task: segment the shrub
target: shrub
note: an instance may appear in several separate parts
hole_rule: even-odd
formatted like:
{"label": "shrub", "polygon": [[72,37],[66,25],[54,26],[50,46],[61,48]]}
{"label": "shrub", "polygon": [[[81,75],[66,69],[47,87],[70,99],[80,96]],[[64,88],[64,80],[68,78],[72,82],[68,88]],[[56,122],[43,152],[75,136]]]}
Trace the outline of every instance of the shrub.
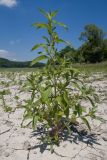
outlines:
{"label": "shrub", "polygon": [[[36,23],[32,25],[35,26],[39,29],[43,28],[47,30],[48,34],[48,37],[43,36],[43,39],[47,42],[45,43],[36,44],[31,50],[35,50],[41,47],[42,51],[38,53],[41,55],[32,61],[32,66],[39,61],[43,60],[47,60],[46,66],[42,70],[38,72],[32,73],[28,78],[31,94],[31,99],[27,100],[24,106],[25,110],[23,117],[23,121],[27,119],[31,119],[33,129],[41,124],[41,130],[44,132],[41,136],[41,140],[48,143],[52,146],[54,144],[58,144],[62,138],[65,130],[70,134],[71,132],[71,125],[74,124],[79,123],[79,118],[86,124],[89,129],[91,129],[90,125],[88,121],[88,117],[96,118],[95,114],[97,106],[96,105],[96,101],[97,97],[92,88],[92,87],[87,86],[84,80],[84,76],[77,70],[70,65],[67,61],[59,56],[56,47],[57,44],[62,43],[68,43],[61,39],[56,31],[56,27],[59,26],[66,28],[65,25],[55,20],[54,19],[58,11],[50,12],[46,12],[40,9],[40,10],[47,19],[49,21],[46,23]],[[81,101],[89,101],[90,104],[88,108],[87,103],[83,105]]]}

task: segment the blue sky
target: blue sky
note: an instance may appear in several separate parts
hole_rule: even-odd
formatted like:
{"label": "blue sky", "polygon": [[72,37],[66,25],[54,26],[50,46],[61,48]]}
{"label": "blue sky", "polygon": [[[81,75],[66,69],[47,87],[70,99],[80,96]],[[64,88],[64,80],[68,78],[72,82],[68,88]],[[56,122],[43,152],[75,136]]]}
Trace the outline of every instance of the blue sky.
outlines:
{"label": "blue sky", "polygon": [[42,41],[41,37],[46,32],[42,31],[37,32],[36,29],[31,26],[32,23],[44,20],[44,17],[39,13],[38,8],[42,8],[46,10],[45,11],[58,9],[59,13],[56,19],[61,22],[65,23],[69,28],[67,32],[63,30],[58,29],[60,36],[66,40],[70,41],[75,48],[79,47],[81,43],[78,39],[79,36],[83,29],[86,24],[93,24],[93,23],[100,27],[106,32],[107,32],[107,0],[0,0],[0,57],[4,57],[13,60],[31,60],[38,55],[36,51],[32,52],[30,51],[34,44],[39,43]]}

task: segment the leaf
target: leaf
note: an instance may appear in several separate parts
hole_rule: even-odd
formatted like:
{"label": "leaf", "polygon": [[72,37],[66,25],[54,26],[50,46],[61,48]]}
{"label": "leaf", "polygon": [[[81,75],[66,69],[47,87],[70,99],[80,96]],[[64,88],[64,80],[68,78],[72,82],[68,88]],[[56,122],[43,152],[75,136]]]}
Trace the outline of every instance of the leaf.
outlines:
{"label": "leaf", "polygon": [[57,96],[56,99],[60,106],[64,106],[62,97],[61,96]]}
{"label": "leaf", "polygon": [[36,45],[31,49],[32,51],[44,46],[44,44],[40,43],[42,44],[38,44]]}
{"label": "leaf", "polygon": [[82,121],[85,123],[89,130],[91,130],[91,128],[88,121],[85,117],[81,117]]}
{"label": "leaf", "polygon": [[46,103],[49,99],[50,93],[51,95],[52,88],[50,86],[49,88],[43,91],[42,90],[41,96],[43,97],[41,97],[43,102],[45,102]]}
{"label": "leaf", "polygon": [[49,28],[48,24],[42,23],[35,23],[33,24],[32,25],[32,26],[36,26],[38,30],[39,29],[44,28],[48,29]]}
{"label": "leaf", "polygon": [[44,55],[42,55],[38,57],[31,62],[31,66],[42,60],[48,59],[48,56]]}
{"label": "leaf", "polygon": [[56,25],[63,27],[67,30],[68,28],[66,25],[60,22],[58,22],[55,20],[53,20],[53,23]]}
{"label": "leaf", "polygon": [[48,15],[46,11],[41,8],[39,8],[39,10],[47,19],[48,17]]}
{"label": "leaf", "polygon": [[34,115],[33,117],[32,124],[32,128],[35,129],[37,121],[38,121],[39,117]]}
{"label": "leaf", "polygon": [[32,117],[32,116],[31,112],[27,111],[28,112],[24,114],[23,117],[24,120],[31,119]]}
{"label": "leaf", "polygon": [[82,106],[79,104],[78,103],[75,107],[79,117],[80,116],[82,115]]}
{"label": "leaf", "polygon": [[51,17],[55,17],[57,15],[58,11],[59,10],[55,10],[55,11],[51,13]]}
{"label": "leaf", "polygon": [[68,46],[71,46],[71,43],[62,39],[57,39],[56,42],[59,43],[64,43]]}
{"label": "leaf", "polygon": [[87,97],[88,99],[91,103],[93,107],[97,107],[95,105],[95,103],[88,95]]}
{"label": "leaf", "polygon": [[73,133],[72,132],[71,127],[70,129],[69,123],[64,123],[65,126],[68,131],[69,134]]}
{"label": "leaf", "polygon": [[64,92],[64,100],[65,100],[68,105],[69,103],[69,99],[67,93],[68,92]]}
{"label": "leaf", "polygon": [[45,54],[45,52],[38,52],[38,54]]}
{"label": "leaf", "polygon": [[43,38],[44,39],[45,39],[48,44],[50,43],[48,38],[46,36],[42,36]]}
{"label": "leaf", "polygon": [[64,112],[63,111],[59,111],[57,115],[59,116],[63,116],[64,114]]}

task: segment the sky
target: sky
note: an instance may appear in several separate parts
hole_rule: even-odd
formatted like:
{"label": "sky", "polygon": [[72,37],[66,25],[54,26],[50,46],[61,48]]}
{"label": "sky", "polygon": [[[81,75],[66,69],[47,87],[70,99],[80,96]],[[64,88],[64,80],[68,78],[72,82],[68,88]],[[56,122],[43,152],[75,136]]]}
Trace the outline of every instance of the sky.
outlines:
{"label": "sky", "polygon": [[[64,31],[63,29],[58,28],[59,35],[65,40],[69,41],[72,45],[74,48],[78,48],[81,44],[79,40],[80,33],[84,30],[84,26],[87,24],[95,24],[106,32],[107,32],[107,0],[0,0],[0,57],[9,58],[7,59],[13,60],[17,60],[22,61],[31,60],[36,57],[38,56],[36,51],[31,52],[31,48],[37,43],[41,43],[42,39],[41,37],[45,34],[44,30],[38,31],[37,32],[36,28],[32,27],[32,24],[36,22],[44,22],[45,18],[39,13],[38,8],[42,8],[47,11],[51,10],[52,11],[53,11],[57,9],[59,10],[58,16],[57,14],[56,20],[62,22],[67,25],[69,29],[68,31]],[[59,49],[65,46],[58,46]]]}

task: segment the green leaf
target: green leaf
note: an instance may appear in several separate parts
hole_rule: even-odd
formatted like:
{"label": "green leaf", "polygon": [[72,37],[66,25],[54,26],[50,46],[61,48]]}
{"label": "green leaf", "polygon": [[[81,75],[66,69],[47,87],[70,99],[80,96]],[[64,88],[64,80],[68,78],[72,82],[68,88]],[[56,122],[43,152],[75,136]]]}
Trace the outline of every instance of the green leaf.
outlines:
{"label": "green leaf", "polygon": [[88,99],[91,103],[93,107],[97,107],[95,105],[95,103],[88,95],[87,97]]}
{"label": "green leaf", "polygon": [[40,43],[42,44],[38,44],[36,45],[31,49],[32,51],[44,46],[44,44]]}
{"label": "green leaf", "polygon": [[56,42],[59,43],[64,43],[68,46],[71,46],[71,43],[62,39],[57,39]]}
{"label": "green leaf", "polygon": [[63,27],[67,30],[68,28],[66,25],[60,22],[58,22],[55,20],[53,20],[53,23],[56,25]]}
{"label": "green leaf", "polygon": [[23,115],[23,120],[31,119],[32,117],[31,111],[30,113],[29,111]]}
{"label": "green leaf", "polygon": [[63,111],[59,111],[58,113],[59,114],[57,115],[62,117],[64,114],[64,112]]}
{"label": "green leaf", "polygon": [[48,56],[44,55],[42,55],[38,57],[31,62],[31,66],[42,60],[48,59]]}
{"label": "green leaf", "polygon": [[60,106],[64,106],[62,97],[61,96],[57,96],[56,99],[58,103]]}
{"label": "green leaf", "polygon": [[38,54],[45,54],[45,52],[38,52]]}
{"label": "green leaf", "polygon": [[49,28],[48,24],[42,23],[35,23],[33,24],[32,25],[32,26],[36,26],[38,30],[39,29],[44,28],[48,29]]}
{"label": "green leaf", "polygon": [[48,44],[50,43],[48,38],[46,36],[42,36],[43,38],[44,39],[45,39]]}
{"label": "green leaf", "polygon": [[39,117],[40,116],[35,116],[34,114],[32,122],[32,128],[35,129],[37,121],[38,121]]}
{"label": "green leaf", "polygon": [[88,121],[85,117],[81,117],[82,121],[85,123],[89,130],[91,130],[91,128]]}
{"label": "green leaf", "polygon": [[41,92],[41,97],[42,95],[41,99],[42,97],[42,101],[46,103],[46,101],[50,100],[49,99],[50,94],[51,95],[52,88],[50,86],[49,88]]}
{"label": "green leaf", "polygon": [[69,104],[69,99],[67,93],[68,92],[64,92],[64,99],[67,104]]}
{"label": "green leaf", "polygon": [[82,106],[79,104],[78,103],[75,107],[76,110],[78,114],[78,116],[81,116],[82,114]]}
{"label": "green leaf", "polygon": [[51,13],[51,17],[55,17],[57,15],[58,11],[59,10],[55,10],[55,11]]}
{"label": "green leaf", "polygon": [[46,11],[40,8],[39,7],[39,11],[47,18],[48,18],[48,15]]}

